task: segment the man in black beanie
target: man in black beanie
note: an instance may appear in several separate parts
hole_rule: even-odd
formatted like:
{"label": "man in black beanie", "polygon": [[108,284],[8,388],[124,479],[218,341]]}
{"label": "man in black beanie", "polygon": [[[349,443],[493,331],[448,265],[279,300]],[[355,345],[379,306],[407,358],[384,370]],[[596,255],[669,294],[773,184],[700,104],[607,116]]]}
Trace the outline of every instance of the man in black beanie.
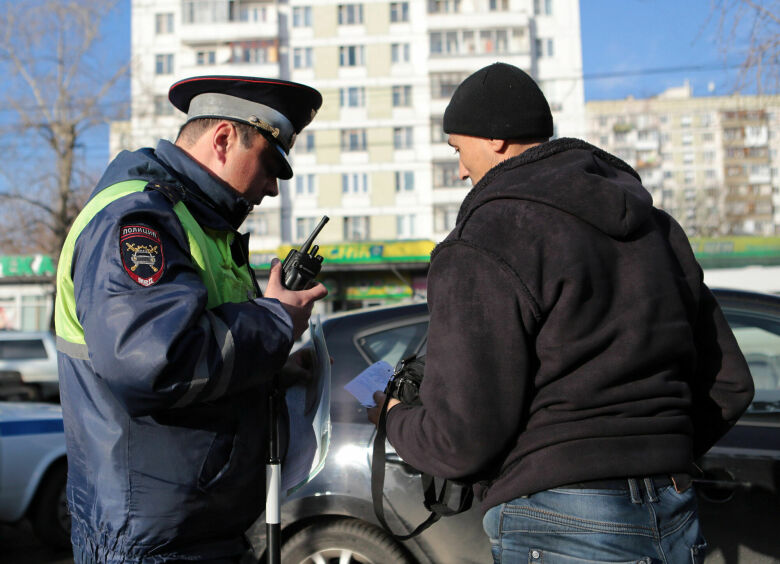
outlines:
{"label": "man in black beanie", "polygon": [[[636,171],[619,159],[578,139],[554,139],[550,107],[536,83],[519,68],[497,62],[470,75],[456,90],[444,114],[444,129],[459,157],[459,176],[474,183],[461,207],[455,228],[432,254],[428,280],[430,318],[425,375],[420,391],[421,407],[388,401],[387,435],[401,458],[424,473],[473,481],[495,562],[686,562],[703,560],[704,549],[690,474],[695,459],[705,453],[737,420],[752,399],[753,385],[747,365],[715,299],[705,284],[683,229],[667,214],[655,208]],[[381,408],[373,408],[368,417],[376,423]],[[384,394],[375,395],[378,405],[384,405]]]}

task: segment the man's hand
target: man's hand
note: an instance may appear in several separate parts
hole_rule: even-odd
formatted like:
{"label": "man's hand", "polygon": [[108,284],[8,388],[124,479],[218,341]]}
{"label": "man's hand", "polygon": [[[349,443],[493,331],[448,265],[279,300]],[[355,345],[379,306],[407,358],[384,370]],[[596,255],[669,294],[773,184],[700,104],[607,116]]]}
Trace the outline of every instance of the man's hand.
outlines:
{"label": "man's hand", "polygon": [[319,283],[309,289],[297,291],[292,291],[285,288],[282,283],[281,272],[281,261],[273,258],[268,282],[264,296],[268,298],[277,298],[293,320],[293,335],[295,340],[299,339],[308,327],[308,323],[312,310],[314,302],[327,296],[327,290],[323,284]]}
{"label": "man's hand", "polygon": [[306,347],[298,350],[289,356],[281,370],[279,382],[282,388],[288,388],[297,385],[307,386],[312,382],[314,375],[314,366],[315,354],[314,349],[310,347]]}
{"label": "man's hand", "polygon": [[[380,418],[381,410],[384,405],[386,399],[386,395],[382,391],[378,391],[373,394],[373,398],[376,403],[376,407],[368,408],[367,411],[368,418],[376,427]],[[401,403],[397,398],[390,398],[387,408],[388,413],[396,404]]]}

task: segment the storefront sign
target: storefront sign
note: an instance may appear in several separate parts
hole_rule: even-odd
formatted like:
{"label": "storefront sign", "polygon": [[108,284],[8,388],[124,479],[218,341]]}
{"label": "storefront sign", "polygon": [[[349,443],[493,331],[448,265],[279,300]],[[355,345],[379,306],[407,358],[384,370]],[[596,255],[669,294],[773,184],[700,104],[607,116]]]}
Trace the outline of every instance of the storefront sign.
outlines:
{"label": "storefront sign", "polygon": [[10,255],[0,256],[0,278],[38,276],[54,276],[56,273],[56,269],[52,260],[48,255],[36,255],[20,256]]}
{"label": "storefront sign", "polygon": [[[407,262],[428,262],[435,243],[428,240],[414,240],[410,241],[390,241],[345,243],[332,245],[322,245],[319,250],[326,263],[335,265],[356,264],[375,264]],[[264,269],[270,267],[271,260],[275,257],[284,258],[293,247],[285,244],[276,250],[259,251],[250,253],[250,264],[257,269]]]}
{"label": "storefront sign", "polygon": [[780,265],[780,237],[762,237],[736,236],[735,237],[707,238],[694,237],[690,239],[691,246],[697,259],[704,268],[758,265]]}

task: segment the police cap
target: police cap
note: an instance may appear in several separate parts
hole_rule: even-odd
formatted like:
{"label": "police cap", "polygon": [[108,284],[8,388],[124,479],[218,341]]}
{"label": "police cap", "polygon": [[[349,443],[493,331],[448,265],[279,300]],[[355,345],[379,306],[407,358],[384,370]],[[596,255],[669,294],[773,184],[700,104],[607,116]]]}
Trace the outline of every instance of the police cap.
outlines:
{"label": "police cap", "polygon": [[187,78],[174,83],[169,90],[169,99],[176,108],[187,114],[187,122],[200,118],[227,119],[248,124],[257,128],[279,151],[284,168],[279,177],[288,180],[293,174],[287,157],[298,133],[311,122],[322,104],[322,96],[316,89],[298,83],[272,78],[212,75]]}

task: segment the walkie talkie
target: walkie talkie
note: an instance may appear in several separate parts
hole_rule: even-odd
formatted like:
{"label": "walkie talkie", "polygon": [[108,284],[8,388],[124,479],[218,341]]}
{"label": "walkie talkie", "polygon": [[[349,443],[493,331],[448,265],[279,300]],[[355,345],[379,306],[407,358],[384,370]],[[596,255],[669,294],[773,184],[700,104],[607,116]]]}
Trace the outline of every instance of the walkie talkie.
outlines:
{"label": "walkie talkie", "polygon": [[290,290],[302,290],[307,288],[312,280],[316,277],[320,270],[322,265],[323,257],[317,254],[319,246],[315,245],[309,250],[315,238],[324,226],[329,220],[329,216],[323,216],[319,223],[299,250],[294,249],[290,250],[282,265],[282,282],[285,287]]}

